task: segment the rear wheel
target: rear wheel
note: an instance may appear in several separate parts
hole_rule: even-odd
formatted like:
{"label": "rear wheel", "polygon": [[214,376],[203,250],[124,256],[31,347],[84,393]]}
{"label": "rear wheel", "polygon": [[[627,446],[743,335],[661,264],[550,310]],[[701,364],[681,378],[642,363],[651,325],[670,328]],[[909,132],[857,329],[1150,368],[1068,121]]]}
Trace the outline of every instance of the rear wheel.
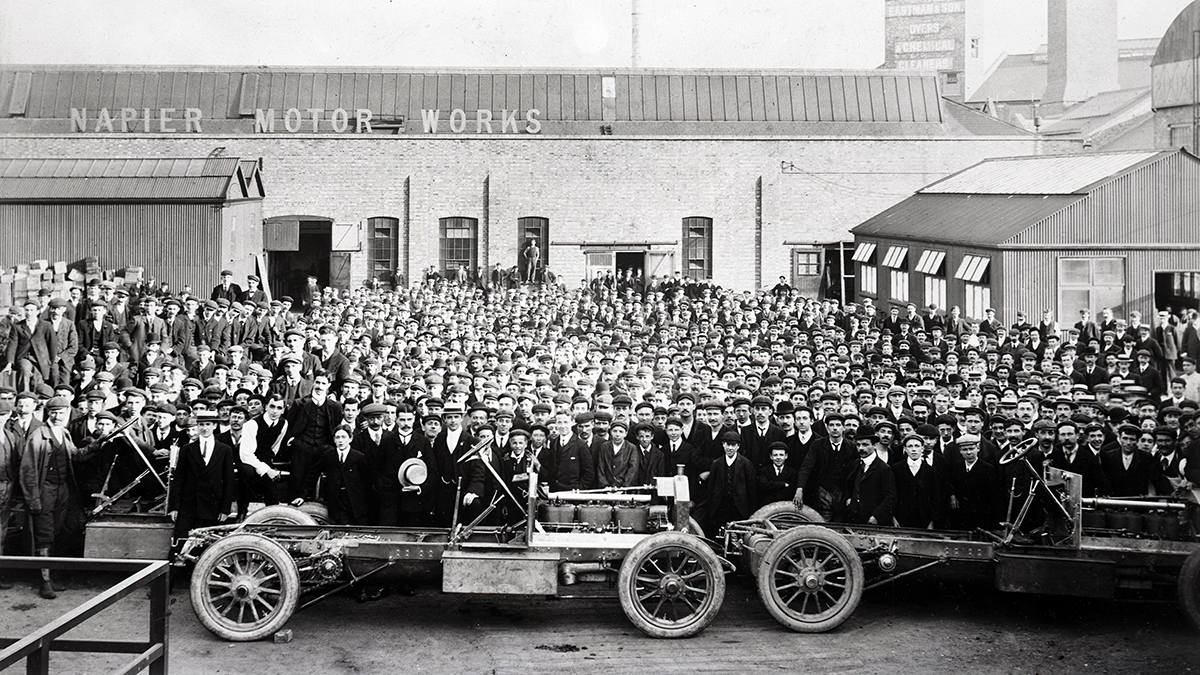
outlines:
{"label": "rear wheel", "polygon": [[725,582],[723,568],[715,553],[700,539],[693,535],[677,532],[661,532],[646,538],[632,548],[620,568],[618,587],[622,608],[631,622],[646,634],[658,638],[684,638],[698,634],[714,620],[723,601]]}
{"label": "rear wheel", "polygon": [[190,591],[193,609],[201,623],[217,636],[230,641],[249,641],[261,639],[273,634],[284,626],[296,608],[301,590],[296,566],[289,553],[278,544],[262,536],[251,534],[237,534],[219,540],[201,555],[192,574]]}
{"label": "rear wheel", "polygon": [[1178,595],[1181,605],[1188,617],[1196,628],[1200,629],[1200,551],[1194,551],[1187,558],[1182,568],[1178,581]]}
{"label": "rear wheel", "polygon": [[809,633],[825,632],[843,623],[855,610],[861,599],[864,585],[864,573],[858,553],[840,534],[820,526],[803,525],[784,532],[767,549],[762,558],[757,577],[757,586],[760,598],[770,613],[778,622],[794,631]]}
{"label": "rear wheel", "polygon": [[804,524],[825,522],[818,512],[806,505],[798,507],[791,501],[780,501],[764,505],[751,515],[750,520],[762,520],[780,530],[787,530]]}
{"label": "rear wheel", "polygon": [[247,524],[291,525],[314,526],[318,524],[314,516],[299,508],[288,505],[278,504],[265,507],[249,514],[243,522]]}
{"label": "rear wheel", "polygon": [[325,526],[330,524],[328,507],[319,502],[309,502],[305,501],[299,508],[300,511],[307,514],[314,520],[316,525]]}

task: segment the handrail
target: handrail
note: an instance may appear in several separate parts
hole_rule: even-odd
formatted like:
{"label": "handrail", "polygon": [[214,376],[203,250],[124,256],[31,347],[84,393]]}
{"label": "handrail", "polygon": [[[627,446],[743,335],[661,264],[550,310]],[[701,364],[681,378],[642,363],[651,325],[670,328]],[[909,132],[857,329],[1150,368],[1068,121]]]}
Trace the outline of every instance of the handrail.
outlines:
{"label": "handrail", "polygon": [[[66,651],[133,654],[138,656],[114,672],[121,673],[135,673],[148,668],[151,675],[167,674],[168,656],[169,566],[168,561],[0,556],[0,569],[45,569],[132,572],[130,576],[23,638],[0,638],[0,645],[5,647],[0,654],[0,672],[25,658],[27,674],[49,675],[49,652]],[[149,585],[150,590],[149,641],[59,639],[62,635],[134,592]]]}

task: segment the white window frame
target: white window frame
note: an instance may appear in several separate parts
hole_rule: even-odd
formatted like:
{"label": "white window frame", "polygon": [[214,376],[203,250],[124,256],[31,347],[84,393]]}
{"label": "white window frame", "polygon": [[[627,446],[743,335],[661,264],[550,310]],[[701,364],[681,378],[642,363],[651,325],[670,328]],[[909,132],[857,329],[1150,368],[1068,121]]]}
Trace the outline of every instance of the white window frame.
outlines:
{"label": "white window frame", "polygon": [[964,284],[965,288],[965,305],[964,309],[966,318],[977,320],[985,318],[985,309],[992,306],[990,289],[990,285],[977,284],[968,282]]}
{"label": "white window frame", "polygon": [[865,294],[876,296],[878,295],[878,271],[876,266],[860,264],[860,272],[859,276],[860,282],[860,291]]}
{"label": "white window frame", "polygon": [[892,300],[903,303],[908,303],[910,294],[909,287],[909,272],[897,269],[892,269],[890,272],[890,295]]}
{"label": "white window frame", "polygon": [[924,275],[924,305],[927,307],[932,304],[937,306],[940,310],[945,310],[947,305],[947,280],[943,277]]}

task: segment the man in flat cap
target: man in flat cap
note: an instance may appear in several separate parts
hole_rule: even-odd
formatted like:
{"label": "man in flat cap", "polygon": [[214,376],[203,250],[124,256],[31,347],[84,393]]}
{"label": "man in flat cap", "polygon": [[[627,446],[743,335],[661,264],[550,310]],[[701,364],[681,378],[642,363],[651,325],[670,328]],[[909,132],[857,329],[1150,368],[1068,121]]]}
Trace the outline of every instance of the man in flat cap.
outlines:
{"label": "man in flat cap", "polygon": [[51,381],[54,359],[57,352],[57,344],[53,328],[49,322],[40,318],[37,299],[29,299],[22,305],[23,319],[12,326],[12,332],[7,346],[6,363],[2,372],[15,371],[17,376],[16,384],[18,391],[30,391],[38,384]]}
{"label": "man in flat cap", "polygon": [[[32,431],[25,442],[20,463],[20,483],[30,518],[35,555],[47,557],[66,524],[73,497],[74,481],[73,462],[84,454],[74,443],[66,427],[70,414],[70,403],[65,397],[54,397],[45,403],[45,423]],[[47,599],[56,598],[56,592],[65,589],[52,581],[49,570],[43,568],[40,595]]]}
{"label": "man in flat cap", "polygon": [[231,303],[235,301],[241,301],[243,297],[243,291],[239,285],[233,282],[233,272],[227,269],[220,272],[219,283],[212,290],[210,296],[210,300],[215,301],[224,299]]}
{"label": "man in flat cap", "polygon": [[757,505],[757,474],[754,466],[741,452],[742,436],[734,431],[726,431],[720,437],[724,455],[713,461],[709,469],[709,477],[704,487],[703,499],[699,501],[695,517],[705,531],[714,535],[730,521],[749,519]]}

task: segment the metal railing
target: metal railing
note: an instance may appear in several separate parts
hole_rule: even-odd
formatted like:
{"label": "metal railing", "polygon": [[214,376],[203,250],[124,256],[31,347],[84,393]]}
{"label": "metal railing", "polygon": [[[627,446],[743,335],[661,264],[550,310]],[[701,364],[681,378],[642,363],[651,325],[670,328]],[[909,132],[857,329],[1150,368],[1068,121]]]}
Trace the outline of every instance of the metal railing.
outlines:
{"label": "metal railing", "polygon": [[[168,561],[0,556],[0,569],[48,569],[132,573],[127,577],[94,597],[23,638],[0,638],[0,672],[25,658],[27,675],[49,674],[50,651],[134,654],[134,658],[113,672],[121,675],[141,672],[148,668],[151,675],[165,675],[168,670],[169,565]],[[148,641],[99,639],[62,639],[61,636],[132,593],[149,586],[149,637]]]}

